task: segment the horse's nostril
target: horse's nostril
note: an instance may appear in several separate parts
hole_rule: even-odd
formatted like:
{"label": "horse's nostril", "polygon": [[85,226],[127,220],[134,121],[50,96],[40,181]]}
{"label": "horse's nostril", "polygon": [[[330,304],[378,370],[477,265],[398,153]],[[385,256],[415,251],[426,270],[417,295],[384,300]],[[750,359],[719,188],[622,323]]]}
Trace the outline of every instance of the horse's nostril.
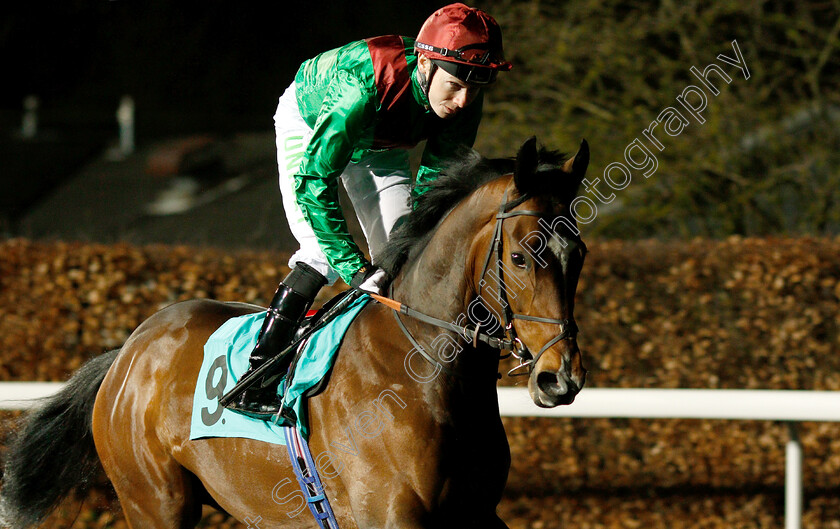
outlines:
{"label": "horse's nostril", "polygon": [[556,397],[564,395],[568,392],[568,386],[565,380],[557,375],[558,374],[546,371],[537,374],[536,382],[539,389],[548,395]]}

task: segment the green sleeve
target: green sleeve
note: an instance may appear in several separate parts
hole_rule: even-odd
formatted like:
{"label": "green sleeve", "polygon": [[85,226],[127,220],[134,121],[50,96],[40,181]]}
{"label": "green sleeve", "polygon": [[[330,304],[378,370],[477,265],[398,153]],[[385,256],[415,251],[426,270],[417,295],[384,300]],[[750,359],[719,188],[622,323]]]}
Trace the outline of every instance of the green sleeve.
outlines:
{"label": "green sleeve", "polygon": [[364,255],[350,235],[338,198],[338,180],[349,161],[366,125],[370,123],[375,114],[375,95],[370,94],[359,80],[345,72],[339,71],[332,83],[320,108],[311,139],[304,154],[299,173],[295,177],[296,198],[305,218],[312,229],[329,263],[348,285],[353,276],[366,262]]}
{"label": "green sleeve", "polygon": [[428,138],[426,145],[416,177],[415,185],[412,191],[414,201],[427,190],[427,184],[437,178],[445,162],[455,154],[460,146],[473,147],[482,115],[483,97],[483,91],[463,112],[451,126],[447,127],[438,135]]}

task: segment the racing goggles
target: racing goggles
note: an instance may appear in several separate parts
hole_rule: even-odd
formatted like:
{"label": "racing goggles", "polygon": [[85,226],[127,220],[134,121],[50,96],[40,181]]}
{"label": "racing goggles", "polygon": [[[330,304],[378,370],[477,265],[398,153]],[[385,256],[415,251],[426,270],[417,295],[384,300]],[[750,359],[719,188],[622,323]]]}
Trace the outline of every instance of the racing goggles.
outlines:
{"label": "racing goggles", "polygon": [[498,71],[492,68],[484,66],[474,66],[461,63],[450,62],[438,59],[433,59],[432,62],[448,73],[469,84],[478,85],[487,85],[493,83],[496,79]]}
{"label": "racing goggles", "polygon": [[510,65],[499,57],[495,57],[493,50],[488,50],[486,43],[479,43],[467,45],[455,50],[438,47],[416,41],[415,46],[419,49],[429,51],[442,57],[432,59],[434,63],[449,73],[466,82],[479,85],[486,85],[495,81],[499,69],[510,70]]}

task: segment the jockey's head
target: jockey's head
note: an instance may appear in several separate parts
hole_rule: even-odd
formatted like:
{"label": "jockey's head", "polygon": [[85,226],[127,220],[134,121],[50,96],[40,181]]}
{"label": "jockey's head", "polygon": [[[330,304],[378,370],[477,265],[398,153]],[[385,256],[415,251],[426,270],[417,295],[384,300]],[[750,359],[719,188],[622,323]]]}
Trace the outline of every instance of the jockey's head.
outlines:
{"label": "jockey's head", "polygon": [[[493,17],[483,11],[459,3],[455,3],[439,9],[428,18],[422,26],[415,42],[415,48],[418,54],[418,70],[431,106],[438,116],[445,118],[455,115],[460,109],[469,104],[481,88],[495,81],[498,72],[510,70],[512,65],[504,59],[501,30]],[[457,92],[458,85],[462,89],[460,94],[452,94],[448,92]]]}

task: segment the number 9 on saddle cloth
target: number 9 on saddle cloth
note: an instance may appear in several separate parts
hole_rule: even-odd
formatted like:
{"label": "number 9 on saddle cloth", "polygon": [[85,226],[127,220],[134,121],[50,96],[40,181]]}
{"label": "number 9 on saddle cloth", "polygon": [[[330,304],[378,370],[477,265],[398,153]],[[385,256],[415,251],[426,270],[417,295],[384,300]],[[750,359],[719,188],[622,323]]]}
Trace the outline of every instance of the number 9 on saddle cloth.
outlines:
{"label": "number 9 on saddle cloth", "polygon": [[325,387],[339,347],[346,330],[358,314],[371,300],[369,296],[354,290],[348,290],[331,300],[313,316],[304,320],[291,347],[296,347],[297,351],[287,374],[271,372],[270,368],[260,373],[256,384],[263,380],[269,383],[284,386],[283,399],[285,413],[267,420],[253,418],[226,408],[220,403],[220,399],[231,392],[248,368],[248,360],[265,316],[265,311],[229,319],[208,340],[204,347],[204,358],[196,383],[192,412],[190,439],[214,437],[242,437],[279,444],[285,444],[283,425],[296,426],[306,439],[309,433],[306,417],[306,399],[319,393]]}

